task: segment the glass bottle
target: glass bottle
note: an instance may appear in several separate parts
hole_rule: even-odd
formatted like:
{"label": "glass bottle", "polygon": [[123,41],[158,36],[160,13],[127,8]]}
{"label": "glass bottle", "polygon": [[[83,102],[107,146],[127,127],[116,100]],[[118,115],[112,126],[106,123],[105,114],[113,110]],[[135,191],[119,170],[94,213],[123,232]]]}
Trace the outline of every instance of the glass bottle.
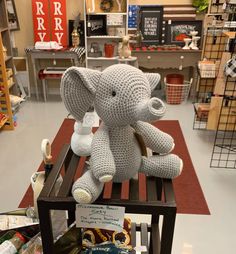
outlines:
{"label": "glass bottle", "polygon": [[0,246],[0,253],[3,254],[13,254],[17,253],[17,252],[25,242],[25,239],[18,231],[12,238],[3,242]]}
{"label": "glass bottle", "polygon": [[79,46],[80,42],[80,36],[78,31],[76,27],[75,27],[72,32],[71,37],[72,35],[72,46],[75,48]]}

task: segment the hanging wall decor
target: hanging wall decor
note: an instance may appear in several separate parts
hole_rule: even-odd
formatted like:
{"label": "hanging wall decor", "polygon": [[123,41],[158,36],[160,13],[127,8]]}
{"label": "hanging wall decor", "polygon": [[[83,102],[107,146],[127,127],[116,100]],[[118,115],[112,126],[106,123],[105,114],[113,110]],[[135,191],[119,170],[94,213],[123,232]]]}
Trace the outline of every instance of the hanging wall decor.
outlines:
{"label": "hanging wall decor", "polygon": [[34,39],[35,43],[39,41],[41,42],[54,41],[58,42],[59,45],[63,46],[67,46],[67,30],[66,7],[66,0],[32,0],[33,24],[34,22]]}
{"label": "hanging wall decor", "polygon": [[174,44],[182,46],[184,46],[184,39],[187,38],[191,38],[191,33],[192,31],[196,31],[197,32],[197,36],[201,36],[202,30],[202,21],[175,21],[169,20],[166,25],[166,33],[165,44]]}
{"label": "hanging wall decor", "polygon": [[143,36],[143,43],[148,45],[159,44],[162,42],[163,26],[163,6],[157,6],[151,5],[153,6],[140,6],[140,19],[141,17],[140,24],[140,29]]}
{"label": "hanging wall decor", "polygon": [[106,22],[107,18],[106,15],[89,15],[87,18],[87,34],[88,36],[103,35],[107,35],[107,25],[106,27],[107,20]]}
{"label": "hanging wall decor", "polygon": [[7,7],[7,11],[9,24],[10,30],[19,30],[20,28],[18,19],[16,9],[14,0],[8,0],[6,1]]}
{"label": "hanging wall decor", "polygon": [[50,14],[51,34],[51,39],[52,41],[56,41],[60,44],[58,45],[66,46],[68,45],[67,38],[67,26],[66,7],[66,0],[50,0]]}
{"label": "hanging wall decor", "polygon": [[100,4],[100,9],[105,12],[111,12],[113,8],[113,0],[102,0]]}

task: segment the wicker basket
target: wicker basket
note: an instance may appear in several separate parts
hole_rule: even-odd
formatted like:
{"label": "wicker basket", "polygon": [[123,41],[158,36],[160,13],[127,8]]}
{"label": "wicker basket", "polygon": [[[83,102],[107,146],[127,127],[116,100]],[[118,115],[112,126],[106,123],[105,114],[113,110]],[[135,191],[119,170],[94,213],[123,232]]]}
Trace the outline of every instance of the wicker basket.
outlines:
{"label": "wicker basket", "polygon": [[216,76],[216,63],[212,61],[199,61],[198,66],[200,73],[201,78],[215,78]]}
{"label": "wicker basket", "polygon": [[170,84],[166,82],[166,79],[164,79],[166,96],[166,102],[169,104],[180,104],[185,101],[187,100],[192,82],[192,78],[190,81],[184,81],[184,84]]}

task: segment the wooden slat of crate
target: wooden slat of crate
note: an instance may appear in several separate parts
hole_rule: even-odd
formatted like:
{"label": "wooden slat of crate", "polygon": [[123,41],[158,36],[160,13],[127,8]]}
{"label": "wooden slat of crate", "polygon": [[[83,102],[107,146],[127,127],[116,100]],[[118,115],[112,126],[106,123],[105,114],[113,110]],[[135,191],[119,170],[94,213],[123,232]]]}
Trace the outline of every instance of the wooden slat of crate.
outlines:
{"label": "wooden slat of crate", "polygon": [[154,201],[158,200],[157,193],[157,188],[156,181],[155,177],[148,177],[147,182],[147,189],[148,197],[148,201]]}
{"label": "wooden slat of crate", "polygon": [[76,156],[78,155],[73,154],[72,158],[70,162],[67,170],[65,175],[63,179],[63,181],[58,194],[57,196],[60,197],[64,197],[68,196],[71,190],[71,188],[73,184],[74,176],[77,170],[79,162],[80,157]]}
{"label": "wooden slat of crate", "polygon": [[139,201],[146,201],[147,199],[147,191],[146,180],[146,176],[144,174],[140,173],[139,174],[138,178],[139,182]]}
{"label": "wooden slat of crate", "polygon": [[115,183],[113,182],[112,188],[112,192],[111,199],[114,200],[121,200],[121,189],[122,183]]}
{"label": "wooden slat of crate", "polygon": [[107,200],[105,199],[111,199],[112,192],[112,188],[113,184],[112,182],[109,182],[104,185],[103,195],[103,199]]}
{"label": "wooden slat of crate", "polygon": [[121,192],[121,200],[129,200],[130,185],[129,180],[126,181],[122,183]]}
{"label": "wooden slat of crate", "polygon": [[141,223],[141,246],[145,246],[147,247],[147,251],[141,252],[144,254],[148,254],[148,225],[145,223]]}
{"label": "wooden slat of crate", "polygon": [[136,245],[136,223],[131,223],[131,243],[134,248]]}

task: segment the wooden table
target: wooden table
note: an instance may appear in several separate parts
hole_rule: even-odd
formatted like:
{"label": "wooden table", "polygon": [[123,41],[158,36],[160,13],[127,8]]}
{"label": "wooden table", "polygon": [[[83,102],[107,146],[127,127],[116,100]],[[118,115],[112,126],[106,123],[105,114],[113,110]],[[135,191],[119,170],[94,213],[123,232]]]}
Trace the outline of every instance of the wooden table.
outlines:
{"label": "wooden table", "polygon": [[198,60],[200,60],[201,56],[201,50],[152,50],[154,51],[149,50],[143,51],[144,50],[136,51],[138,50],[133,50],[132,52],[132,56],[137,56],[138,60],[139,67],[150,69],[158,69],[156,68],[165,69],[178,69],[181,64],[183,68],[187,67],[191,67],[195,68],[197,64]]}
{"label": "wooden table", "polygon": [[145,50],[136,51],[138,50],[133,50],[131,55],[137,57],[138,61],[139,68],[144,71],[151,72],[155,72],[159,69],[179,69],[180,65],[183,68],[189,68],[189,78],[193,77],[192,94],[196,90],[197,72],[197,62],[201,59],[201,55],[202,51],[200,50],[152,50],[154,51],[149,50],[143,51]]}
{"label": "wooden table", "polygon": [[[35,85],[36,95],[37,100],[39,99],[38,82],[38,73],[41,68],[40,67],[39,60],[45,59],[48,60],[59,60],[57,59],[69,60],[71,61],[71,65],[79,66],[80,60],[78,55],[75,51],[71,51],[68,47],[68,49],[58,50],[38,50],[33,48],[29,48],[29,51],[27,52],[29,56],[28,60],[30,61],[32,65],[33,79]],[[29,90],[29,97],[31,96],[31,92]]]}

